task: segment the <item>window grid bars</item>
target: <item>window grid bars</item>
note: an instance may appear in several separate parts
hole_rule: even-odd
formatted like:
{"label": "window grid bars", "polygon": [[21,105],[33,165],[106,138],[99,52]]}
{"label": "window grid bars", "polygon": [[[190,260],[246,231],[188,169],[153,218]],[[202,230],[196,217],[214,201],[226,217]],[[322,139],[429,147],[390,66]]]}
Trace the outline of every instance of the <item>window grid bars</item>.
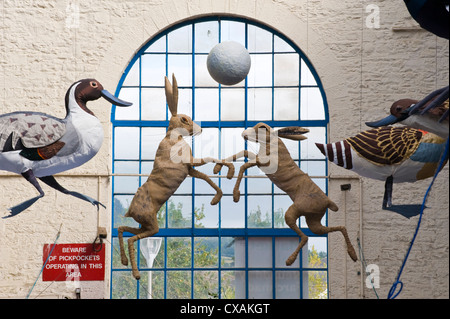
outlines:
{"label": "window grid bars", "polygon": [[[223,127],[242,127],[246,129],[253,124],[248,122],[248,88],[270,88],[272,92],[272,121],[264,121],[272,126],[279,126],[300,125],[312,127],[319,127],[326,126],[328,122],[328,115],[326,102],[324,98],[325,120],[313,121],[302,121],[300,112],[301,102],[301,89],[309,87],[319,88],[324,97],[323,90],[316,77],[317,85],[301,85],[302,60],[311,68],[309,61],[299,52],[277,52],[277,54],[299,54],[299,79],[298,92],[299,96],[298,121],[275,121],[275,93],[276,88],[294,88],[298,86],[275,86],[275,33],[272,34],[272,79],[272,86],[265,87],[248,85],[248,78],[245,79],[245,118],[243,122],[237,121],[225,122],[221,121],[221,94],[222,86],[218,85],[219,95],[219,122],[202,123],[202,127],[218,127],[220,133]],[[155,53],[141,52],[139,59],[139,105],[142,106],[142,88],[162,88],[164,87],[142,85],[142,62],[141,55],[164,54],[166,58],[166,76],[169,71],[169,54],[192,55],[192,117],[195,122],[195,94],[196,88],[203,88],[207,89],[211,87],[196,87],[195,78],[195,55],[208,55],[204,53],[196,53],[195,46],[195,21],[192,25],[192,53],[185,53],[169,52],[168,33],[164,35],[166,44],[166,53]],[[222,293],[221,284],[221,271],[245,271],[246,298],[249,298],[249,271],[259,271],[256,267],[249,269],[248,242],[248,197],[245,195],[245,268],[221,268],[221,245],[223,229],[221,227],[221,203],[219,203],[218,252],[219,260],[217,269],[218,273],[218,293],[220,298]],[[272,284],[273,298],[276,298],[276,271],[300,271],[300,297],[303,298],[303,274],[305,270],[326,271],[328,277],[328,268],[311,269],[303,267],[303,255],[299,254],[300,263],[297,269],[276,268],[275,240],[276,236],[298,237],[295,235],[286,235],[281,228],[281,232],[272,237],[272,268],[270,268],[272,275]],[[112,120],[114,127],[122,127],[126,126],[137,127],[167,127],[169,119],[168,109],[166,106],[166,121],[142,121],[142,110],[140,106],[139,111],[139,121],[119,121],[114,118],[114,111],[112,115]],[[194,264],[194,238],[198,235],[192,234],[191,241],[191,297],[195,297],[194,292],[195,271],[210,270],[215,270],[215,268],[196,268]],[[195,217],[193,213],[195,208],[195,196],[203,196],[195,193],[195,178],[192,178],[192,194],[196,194],[192,198],[192,229],[195,230]],[[167,271],[177,271],[171,267],[162,269],[152,269],[152,271],[164,271],[164,298],[167,298]],[[231,18],[228,20],[237,20],[245,23],[245,44],[248,49],[248,30],[249,22]],[[142,174],[142,163],[147,161],[142,160],[142,143],[139,143],[139,174]],[[219,42],[221,42],[221,35],[222,19],[218,18],[219,30]],[[266,194],[272,196],[272,213],[274,209],[274,185],[272,185],[272,194]],[[165,226],[168,231],[168,205],[166,205],[166,211]],[[248,194],[248,179],[245,178],[245,193]],[[119,93],[121,88],[135,88],[135,86],[118,86]],[[219,133],[219,155],[221,155],[221,139]],[[165,267],[167,267],[167,250],[165,250]],[[275,225],[274,214],[272,215],[272,229]],[[126,269],[113,269],[111,271],[129,271]],[[261,236],[267,237],[263,229],[257,229],[262,231]],[[140,141],[142,141],[142,128],[139,132]],[[164,238],[165,247],[167,247],[167,234]],[[301,147],[299,142],[299,157],[301,156]],[[139,285],[137,285],[137,295],[139,299]],[[251,54],[266,54],[265,51]],[[140,254],[138,254],[138,264],[140,265]],[[114,192],[114,181],[113,184],[113,195],[119,195]],[[260,270],[268,271],[268,268],[261,268]],[[141,183],[141,176],[139,176],[139,186]],[[328,192],[328,182],[325,186]],[[145,271],[149,269],[140,268]],[[186,270],[184,267],[179,270]],[[219,188],[221,183],[219,178]],[[255,194],[256,196],[265,194]],[[138,241],[138,251],[140,246]],[[303,159],[299,158],[300,163]],[[179,87],[182,89],[187,87]],[[193,147],[195,142],[193,139]]]}

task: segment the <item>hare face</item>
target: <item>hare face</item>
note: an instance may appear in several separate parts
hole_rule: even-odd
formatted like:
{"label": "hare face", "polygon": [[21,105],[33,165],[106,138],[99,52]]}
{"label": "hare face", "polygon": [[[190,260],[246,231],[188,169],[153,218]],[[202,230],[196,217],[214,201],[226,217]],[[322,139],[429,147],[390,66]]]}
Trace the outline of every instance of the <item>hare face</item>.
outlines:
{"label": "hare face", "polygon": [[192,120],[189,116],[182,114],[178,114],[174,116],[172,116],[172,117],[169,124],[169,130],[176,130],[177,133],[182,136],[193,136],[201,134],[202,130],[200,126],[194,122]]}
{"label": "hare face", "polygon": [[247,140],[258,143],[270,143],[271,134],[273,138],[277,138],[275,132],[271,127],[264,123],[258,123],[257,125],[252,128],[250,128],[246,130],[242,133],[242,137],[246,140]]}

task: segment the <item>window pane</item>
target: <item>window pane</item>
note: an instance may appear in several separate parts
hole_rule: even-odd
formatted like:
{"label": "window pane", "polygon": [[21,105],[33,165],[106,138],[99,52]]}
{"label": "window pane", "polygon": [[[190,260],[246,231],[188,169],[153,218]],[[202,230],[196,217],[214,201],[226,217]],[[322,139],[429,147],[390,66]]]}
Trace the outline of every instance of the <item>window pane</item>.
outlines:
{"label": "window pane", "polygon": [[299,267],[299,258],[296,259],[294,263],[290,266],[286,266],[286,261],[297,248],[299,243],[299,237],[280,237],[275,239],[275,268],[286,268],[290,269]]}
{"label": "window pane", "polygon": [[[216,190],[204,180],[196,177],[195,182],[195,193],[198,194],[202,195],[209,194],[214,195],[216,194]],[[215,164],[209,164],[202,167],[204,170],[206,167],[210,167],[209,173],[205,171],[202,172],[208,175],[212,175],[212,171]],[[219,184],[219,182],[218,178],[210,178],[213,183],[217,185]]]}
{"label": "window pane", "polygon": [[295,50],[285,41],[279,37],[275,35],[274,38],[274,51],[277,52],[295,52]]}
{"label": "window pane", "polygon": [[195,24],[195,51],[199,53],[209,53],[214,46],[219,43],[219,24],[216,20],[211,22],[203,22]]}
{"label": "window pane", "polygon": [[272,196],[248,196],[248,228],[272,228]]}
{"label": "window pane", "polygon": [[188,177],[181,183],[181,184],[175,192],[174,195],[187,195],[191,196],[192,194],[192,178]]}
{"label": "window pane", "polygon": [[218,83],[212,78],[208,71],[207,67],[207,55],[196,55],[195,58],[195,86],[198,87],[218,87]]}
{"label": "window pane", "polygon": [[245,141],[242,137],[243,128],[224,128],[221,132],[221,158],[226,158],[232,156],[245,149]]}
{"label": "window pane", "polygon": [[299,86],[299,58],[298,54],[276,54],[274,57],[274,82],[275,86]]}
{"label": "window pane", "polygon": [[239,43],[244,46],[245,46],[245,24],[240,22],[232,21],[221,21],[221,42],[228,41],[234,41]]}
{"label": "window pane", "polygon": [[249,299],[273,299],[272,271],[248,271],[249,295]]}
{"label": "window pane", "polygon": [[123,100],[133,103],[133,105],[128,107],[115,107],[115,120],[139,120],[139,88],[121,88],[120,92],[118,97]]}
{"label": "window pane", "polygon": [[260,54],[256,55],[251,53],[251,67],[250,71],[248,75],[248,86],[253,87],[272,86],[272,54]]}
{"label": "window pane", "polygon": [[245,271],[222,271],[221,278],[221,299],[246,299],[245,278]]}
{"label": "window pane", "polygon": [[[187,87],[192,86],[192,55],[180,55],[168,54],[168,72],[170,81],[172,84],[172,74],[175,74],[177,81],[178,87]],[[161,79],[164,81],[164,78]]]}
{"label": "window pane", "polygon": [[272,183],[261,170],[261,169],[255,166],[256,167],[252,167],[247,170],[248,176],[260,176],[264,178],[248,178],[247,182],[248,184],[248,194],[268,194],[272,193]]}
{"label": "window pane", "polygon": [[223,196],[220,203],[222,208],[221,213],[221,228],[245,228],[245,202],[242,198],[237,204],[233,202],[233,196]]}
{"label": "window pane", "polygon": [[[234,178],[230,180],[222,178],[221,181],[221,188],[224,194],[232,195],[236,183],[236,179]],[[234,162],[235,170],[235,175],[236,177],[239,173],[240,168],[244,163],[242,162]],[[241,194],[244,194],[245,188],[245,182],[244,178],[241,182],[239,189],[241,192]],[[222,175],[226,175],[228,171],[226,167],[225,167],[221,170]]]}
{"label": "window pane", "polygon": [[327,282],[327,271],[305,271],[303,275],[303,299],[328,299]]}
{"label": "window pane", "polygon": [[[219,157],[219,150],[218,146],[219,138],[219,128],[202,128],[202,134],[195,137],[194,140],[194,147],[193,154],[195,158],[199,159],[207,157],[210,157],[218,159]],[[207,174],[212,176],[212,170]]]}
{"label": "window pane", "polygon": [[255,121],[272,120],[272,89],[260,88],[255,89],[248,89],[248,120]]}
{"label": "window pane", "polygon": [[195,95],[195,121],[218,121],[219,109],[218,105],[219,103],[219,95],[217,90],[209,89],[197,89]]}
{"label": "window pane", "polygon": [[192,200],[190,196],[172,196],[168,202],[168,228],[188,228],[192,227]]}
{"label": "window pane", "polygon": [[[139,176],[114,176],[114,193],[119,194],[117,193],[127,194],[125,193],[131,194],[135,193],[139,187]],[[139,162],[128,162],[130,161],[122,162],[118,162],[117,160],[114,164],[114,170],[115,174],[139,174]]]}
{"label": "window pane", "polygon": [[[150,175],[153,169],[154,163],[153,161],[142,161],[141,164],[141,174]],[[147,180],[144,178],[143,178],[141,179],[141,183],[143,183]]]}
{"label": "window pane", "polygon": [[172,53],[188,53],[192,52],[192,28],[191,24],[186,26],[182,27],[173,31],[168,34],[168,51]]}
{"label": "window pane", "polygon": [[272,52],[272,33],[269,32],[261,28],[252,25],[248,25],[248,48],[249,52]]}
{"label": "window pane", "polygon": [[143,127],[142,130],[142,151],[141,158],[147,160],[151,160],[155,159],[156,152],[158,148],[160,143],[166,135],[166,128],[151,128]]}
{"label": "window pane", "polygon": [[274,228],[288,228],[288,226],[286,225],[284,216],[288,208],[294,204],[288,195],[275,195],[274,198]]}
{"label": "window pane", "polygon": [[116,127],[115,130],[115,144],[114,142],[115,151],[114,155],[115,159],[123,159],[125,160],[130,159],[134,159],[139,160],[139,146],[140,142],[139,133],[139,128],[135,127]]}
{"label": "window pane", "polygon": [[167,268],[190,268],[192,263],[191,262],[191,251],[192,253],[191,245],[191,238],[187,237],[168,237],[167,240]]}
{"label": "window pane", "polygon": [[308,249],[308,257],[305,263],[304,268],[327,268],[327,241],[326,237],[311,237],[303,249],[307,247]]}
{"label": "window pane", "polygon": [[227,89],[223,88],[221,92],[221,120],[226,121],[241,121],[245,120],[245,89]]}
{"label": "window pane", "polygon": [[317,84],[311,71],[306,64],[304,60],[302,60],[301,63],[301,85],[304,86],[316,86]]}
{"label": "window pane", "polygon": [[[299,114],[298,107],[299,109],[298,94],[298,88],[276,88],[274,94],[274,120],[298,120]],[[304,105],[309,105],[307,104],[301,104]]]}
{"label": "window pane", "polygon": [[[179,89],[179,95],[178,106],[177,110],[178,114],[184,114],[192,118],[192,89]],[[168,109],[168,117],[169,121],[172,115]]]}
{"label": "window pane", "polygon": [[256,237],[248,238],[248,266],[251,268],[272,268],[272,238]]}
{"label": "window pane", "polygon": [[214,196],[195,196],[195,227],[200,228],[218,228],[219,224],[219,205],[214,205],[214,206],[210,204]]}
{"label": "window pane", "polygon": [[322,95],[319,88],[301,88],[301,120],[324,120],[325,118],[323,99]]}
{"label": "window pane", "polygon": [[191,271],[167,271],[167,299],[191,299]]}
{"label": "window pane", "polygon": [[194,267],[201,268],[218,268],[218,250],[219,252],[218,243],[218,238],[200,237],[194,239]]}
{"label": "window pane", "polygon": [[139,67],[140,63],[140,59],[141,58],[137,59],[132,67],[129,71],[125,80],[123,83],[123,86],[139,86],[139,71],[140,73]]}
{"label": "window pane", "polygon": [[301,169],[306,173],[311,176],[326,176],[326,162],[324,161],[302,161],[301,164]]}
{"label": "window pane", "polygon": [[299,147],[301,144],[300,145],[298,144],[302,142],[286,139],[282,139],[283,142],[287,148],[290,155],[292,159],[294,159],[296,162],[299,158]]}
{"label": "window pane", "polygon": [[136,227],[140,225],[132,218],[124,217],[124,216],[128,210],[134,195],[114,195],[114,219],[113,228],[117,228],[120,226],[125,226]]}
{"label": "window pane", "polygon": [[136,281],[131,274],[131,272],[116,271],[112,273],[112,285],[116,288],[112,290],[111,299],[137,299],[137,286],[139,283],[139,281]]}
{"label": "window pane", "polygon": [[166,50],[166,36],[162,36],[162,37],[153,43],[145,52],[148,53],[160,52],[164,53]]}
{"label": "window pane", "polygon": [[306,140],[301,141],[300,146],[301,144],[301,158],[306,160],[319,159],[325,159],[325,156],[323,155],[315,144],[315,143],[319,143],[326,144],[326,127],[307,127],[311,131],[306,134],[307,138]]}
{"label": "window pane", "polygon": [[[160,271],[140,271],[141,275],[140,284],[140,289],[139,291],[140,295],[140,299],[164,299],[164,272]],[[151,280],[151,284],[149,284],[149,280]]]}
{"label": "window pane", "polygon": [[300,272],[296,271],[276,271],[276,299],[300,299]]}
{"label": "window pane", "polygon": [[218,287],[218,271],[194,271],[194,299],[217,299],[219,294]]}
{"label": "window pane", "polygon": [[156,89],[150,88],[152,89],[141,88],[141,119],[147,121],[162,121],[166,120],[167,113],[165,91],[161,88]]}
{"label": "window pane", "polygon": [[159,54],[153,54],[149,55],[141,55],[141,80],[143,86],[159,86],[164,87],[164,77],[166,74],[166,59],[165,55]]}
{"label": "window pane", "polygon": [[222,237],[221,242],[221,268],[245,268],[245,239],[241,237]]}

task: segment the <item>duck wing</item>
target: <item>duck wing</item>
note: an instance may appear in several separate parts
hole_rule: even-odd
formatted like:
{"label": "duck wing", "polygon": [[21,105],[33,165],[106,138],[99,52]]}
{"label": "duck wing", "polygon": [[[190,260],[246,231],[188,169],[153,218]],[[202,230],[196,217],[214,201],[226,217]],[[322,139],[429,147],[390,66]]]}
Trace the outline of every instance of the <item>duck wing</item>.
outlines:
{"label": "duck wing", "polygon": [[19,150],[44,148],[56,143],[66,132],[66,121],[43,113],[35,112],[14,112],[0,116],[0,153]]}
{"label": "duck wing", "polygon": [[418,148],[423,135],[422,131],[408,127],[395,127],[386,126],[362,132],[353,137],[345,139],[359,155],[374,164],[379,165],[389,165],[398,164],[409,158]]}

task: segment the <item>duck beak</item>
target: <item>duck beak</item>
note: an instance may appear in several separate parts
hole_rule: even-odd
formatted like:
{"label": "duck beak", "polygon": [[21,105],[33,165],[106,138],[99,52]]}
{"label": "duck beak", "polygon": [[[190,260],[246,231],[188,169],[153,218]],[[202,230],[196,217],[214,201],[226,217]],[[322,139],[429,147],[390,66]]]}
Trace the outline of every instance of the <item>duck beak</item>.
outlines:
{"label": "duck beak", "polygon": [[376,128],[378,127],[390,125],[394,124],[404,119],[405,118],[397,118],[397,117],[393,115],[390,115],[385,118],[378,121],[370,122],[366,122],[365,124],[370,127]]}
{"label": "duck beak", "polygon": [[134,103],[124,101],[119,99],[106,90],[102,90],[101,93],[102,97],[106,99],[109,102],[115,105],[122,107],[127,107],[132,105]]}

